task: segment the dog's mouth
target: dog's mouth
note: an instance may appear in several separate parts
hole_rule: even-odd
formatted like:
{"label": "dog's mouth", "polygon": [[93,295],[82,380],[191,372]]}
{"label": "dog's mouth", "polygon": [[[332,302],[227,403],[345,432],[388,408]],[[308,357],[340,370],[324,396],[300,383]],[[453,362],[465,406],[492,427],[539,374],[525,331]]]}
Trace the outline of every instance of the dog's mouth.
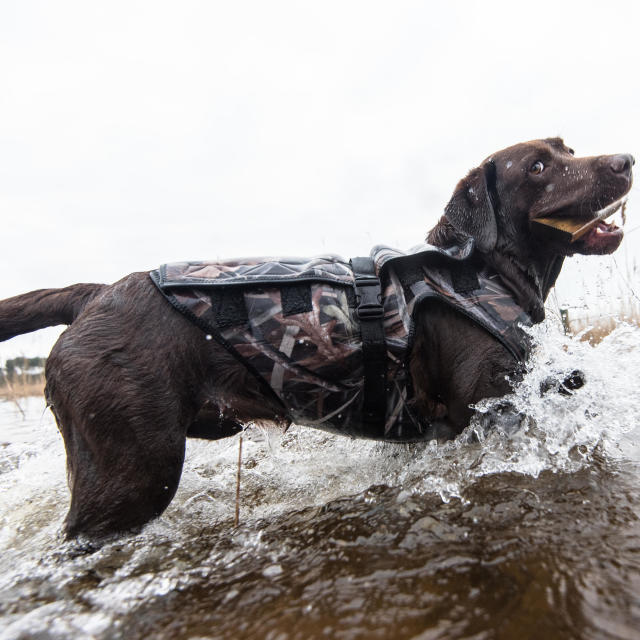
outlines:
{"label": "dog's mouth", "polygon": [[[581,216],[574,216],[559,213],[551,217],[536,218],[532,220],[532,227],[536,233],[570,246],[571,253],[579,253],[598,254],[611,253],[617,249],[623,237],[622,227],[626,221],[625,211],[627,199],[626,195],[587,217]],[[620,226],[614,222],[607,222],[607,219],[620,211]]]}

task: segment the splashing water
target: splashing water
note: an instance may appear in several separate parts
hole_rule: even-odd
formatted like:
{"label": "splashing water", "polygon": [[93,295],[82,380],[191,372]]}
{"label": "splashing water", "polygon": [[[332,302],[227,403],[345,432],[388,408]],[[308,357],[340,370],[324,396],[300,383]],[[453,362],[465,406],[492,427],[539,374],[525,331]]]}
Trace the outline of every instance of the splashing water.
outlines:
{"label": "splashing water", "polygon": [[[640,621],[640,460],[637,382],[640,369],[640,329],[622,325],[595,347],[564,336],[551,322],[534,328],[538,345],[525,378],[508,398],[509,412],[500,417],[505,400],[486,400],[478,408],[478,415],[458,439],[445,444],[396,445],[354,440],[294,426],[286,434],[252,427],[244,433],[240,526],[233,527],[238,439],[213,442],[189,440],[184,472],[178,493],[165,514],[138,534],[117,538],[96,549],[87,544],[63,542],[59,530],[68,505],[63,444],[52,419],[39,398],[23,401],[24,421],[14,404],[0,403],[0,638],[42,637],[279,638],[345,637],[393,638],[539,637],[546,629],[556,637],[634,638]],[[576,369],[583,371],[587,385],[568,396],[539,389],[551,379],[559,382]],[[487,415],[495,424],[489,431],[483,425]]]}

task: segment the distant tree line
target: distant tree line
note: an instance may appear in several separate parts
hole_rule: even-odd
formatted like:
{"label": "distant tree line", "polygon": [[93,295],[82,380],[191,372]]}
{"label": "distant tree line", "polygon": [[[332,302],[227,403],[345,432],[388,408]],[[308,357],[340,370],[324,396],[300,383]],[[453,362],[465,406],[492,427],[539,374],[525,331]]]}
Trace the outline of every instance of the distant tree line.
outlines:
{"label": "distant tree line", "polygon": [[4,364],[0,369],[0,385],[6,384],[7,382],[12,383],[17,380],[24,381],[35,381],[39,379],[43,376],[46,358],[42,357],[35,357],[31,358],[21,357],[6,359]]}

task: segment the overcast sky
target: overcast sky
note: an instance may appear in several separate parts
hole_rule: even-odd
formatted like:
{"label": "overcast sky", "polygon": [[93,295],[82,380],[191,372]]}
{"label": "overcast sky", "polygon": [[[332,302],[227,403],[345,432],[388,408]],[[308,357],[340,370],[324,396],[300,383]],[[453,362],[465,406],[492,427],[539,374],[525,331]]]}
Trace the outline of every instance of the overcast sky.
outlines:
{"label": "overcast sky", "polygon": [[[5,1],[0,2],[0,207],[2,218],[0,253],[0,298],[43,287],[57,287],[80,281],[111,282],[134,270],[147,270],[172,260],[259,255],[366,254],[376,242],[406,248],[421,241],[440,215],[458,179],[493,151],[523,140],[561,134],[578,155],[640,151],[639,2],[383,2],[265,2]],[[0,356],[45,354],[52,340],[50,331],[0,344]],[[628,236],[618,262],[632,261],[640,247],[640,232]],[[640,226],[640,199],[631,193],[628,228]],[[562,277],[563,290],[575,289],[576,275],[569,269]]]}

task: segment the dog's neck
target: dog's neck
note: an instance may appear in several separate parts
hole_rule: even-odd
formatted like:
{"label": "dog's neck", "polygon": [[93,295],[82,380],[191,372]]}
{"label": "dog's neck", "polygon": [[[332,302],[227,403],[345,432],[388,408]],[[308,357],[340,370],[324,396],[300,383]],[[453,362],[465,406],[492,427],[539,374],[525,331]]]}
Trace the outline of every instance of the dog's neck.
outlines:
{"label": "dog's neck", "polygon": [[544,304],[551,289],[554,285],[565,257],[551,254],[543,257],[525,256],[521,253],[495,249],[490,253],[482,255],[483,259],[499,273],[504,283],[518,303],[536,323],[544,320],[545,316]]}
{"label": "dog's neck", "polygon": [[[501,277],[504,283],[520,306],[536,323],[544,320],[545,316],[544,303],[551,289],[554,285],[563,263],[564,256],[548,253],[534,252],[528,247],[512,246],[508,243],[499,241],[495,248],[489,253],[476,252],[479,258],[494,269]],[[427,242],[433,245],[444,248],[463,243],[468,240],[468,236],[457,231],[443,215],[439,223],[428,233]]]}

